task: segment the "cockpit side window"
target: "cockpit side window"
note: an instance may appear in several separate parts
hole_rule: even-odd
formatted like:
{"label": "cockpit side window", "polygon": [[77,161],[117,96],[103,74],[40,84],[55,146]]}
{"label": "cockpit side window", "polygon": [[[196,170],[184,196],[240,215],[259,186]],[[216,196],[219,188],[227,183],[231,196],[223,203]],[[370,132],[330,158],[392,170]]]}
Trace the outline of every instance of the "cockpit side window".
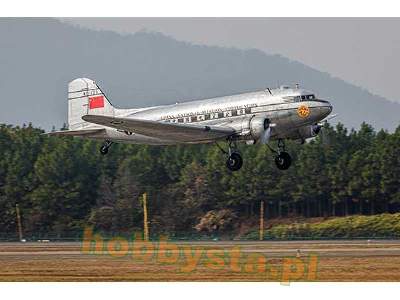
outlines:
{"label": "cockpit side window", "polygon": [[282,97],[285,102],[294,102],[295,101],[295,97],[291,96],[284,96],[286,97]]}

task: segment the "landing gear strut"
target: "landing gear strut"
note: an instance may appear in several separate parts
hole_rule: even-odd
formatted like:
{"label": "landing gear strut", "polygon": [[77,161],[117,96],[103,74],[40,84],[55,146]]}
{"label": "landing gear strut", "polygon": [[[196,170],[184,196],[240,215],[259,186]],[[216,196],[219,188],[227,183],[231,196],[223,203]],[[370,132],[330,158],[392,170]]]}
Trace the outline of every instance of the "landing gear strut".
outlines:
{"label": "landing gear strut", "polygon": [[272,151],[277,154],[276,155],[274,159],[275,161],[275,163],[278,169],[282,170],[286,170],[290,167],[291,163],[291,157],[288,152],[285,151],[285,147],[284,140],[280,139],[278,141],[278,150],[275,150],[270,147],[269,147],[271,151]]}
{"label": "landing gear strut", "polygon": [[108,149],[109,149],[113,142],[112,142],[108,140],[106,140],[102,146],[100,148],[100,152],[102,155],[106,155],[108,153]]}
{"label": "landing gear strut", "polygon": [[228,150],[229,151],[225,151],[217,142],[216,144],[221,151],[228,156],[226,163],[227,168],[232,171],[237,171],[242,167],[243,163],[243,159],[239,152],[238,152],[236,143],[229,139]]}

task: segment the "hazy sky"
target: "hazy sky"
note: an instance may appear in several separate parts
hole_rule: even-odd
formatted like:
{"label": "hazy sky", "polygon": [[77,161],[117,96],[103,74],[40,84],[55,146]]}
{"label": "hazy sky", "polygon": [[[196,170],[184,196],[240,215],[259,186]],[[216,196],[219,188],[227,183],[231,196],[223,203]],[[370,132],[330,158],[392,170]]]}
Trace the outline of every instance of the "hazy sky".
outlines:
{"label": "hazy sky", "polygon": [[196,19],[190,18],[86,18],[67,19],[72,22],[89,28],[113,30],[122,33],[132,33],[144,29],[160,32],[180,40],[201,44],[243,48],[256,48],[272,54],[280,54],[365,88],[372,92],[393,100],[400,101],[397,88],[400,80],[400,33],[400,18],[394,19],[315,19],[306,18],[302,19],[240,18],[233,19],[219,18],[215,19],[205,18]]}

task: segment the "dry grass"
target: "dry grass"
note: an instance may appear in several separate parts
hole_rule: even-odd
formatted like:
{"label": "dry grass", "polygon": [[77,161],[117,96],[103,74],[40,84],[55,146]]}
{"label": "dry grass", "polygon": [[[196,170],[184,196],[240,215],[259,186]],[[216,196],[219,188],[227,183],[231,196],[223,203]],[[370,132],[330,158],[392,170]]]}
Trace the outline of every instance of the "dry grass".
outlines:
{"label": "dry grass", "polygon": [[[161,263],[155,259],[145,262],[133,259],[131,254],[123,257],[117,258],[107,254],[102,255],[82,254],[80,243],[28,243],[24,244],[10,243],[0,244],[0,281],[7,281],[281,281],[284,258],[295,258],[297,249],[301,249],[301,261],[307,266],[310,254],[318,255],[318,266],[315,281],[400,281],[400,243],[391,241],[368,244],[364,241],[354,242],[338,242],[245,242],[210,242],[178,243],[178,247],[193,247],[197,249],[216,250],[225,257],[225,263],[211,269],[206,256],[202,257],[194,271],[187,272],[181,270],[187,265],[187,261],[176,253],[177,261],[173,263]],[[242,259],[254,254],[266,256],[267,268],[262,272],[251,272],[232,270],[229,260],[226,255],[236,246],[240,246]],[[303,274],[296,279],[302,281],[308,280],[307,274]]]}

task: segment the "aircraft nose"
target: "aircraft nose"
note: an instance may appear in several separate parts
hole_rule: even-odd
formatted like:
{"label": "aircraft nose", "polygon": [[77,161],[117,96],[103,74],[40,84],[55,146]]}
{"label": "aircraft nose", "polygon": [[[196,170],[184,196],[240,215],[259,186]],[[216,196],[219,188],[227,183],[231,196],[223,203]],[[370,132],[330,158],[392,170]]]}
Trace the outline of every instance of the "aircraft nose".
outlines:
{"label": "aircraft nose", "polygon": [[331,104],[328,102],[326,107],[325,108],[326,111],[328,116],[331,112],[332,112],[333,108]]}
{"label": "aircraft nose", "polygon": [[320,108],[320,112],[321,112],[323,118],[327,117],[332,111],[333,109],[333,107],[329,101],[324,100],[321,104],[322,104]]}

